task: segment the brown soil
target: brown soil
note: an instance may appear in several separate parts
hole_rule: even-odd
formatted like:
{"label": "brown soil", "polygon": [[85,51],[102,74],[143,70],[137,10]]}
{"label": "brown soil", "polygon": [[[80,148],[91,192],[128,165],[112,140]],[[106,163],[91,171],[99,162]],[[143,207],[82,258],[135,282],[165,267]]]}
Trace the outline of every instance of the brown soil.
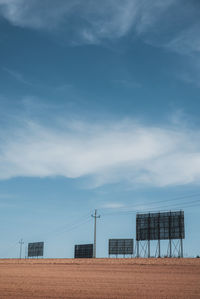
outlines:
{"label": "brown soil", "polygon": [[77,298],[106,299],[110,298],[114,299],[135,298],[200,298],[200,259],[41,259],[35,260],[31,259],[27,260],[2,260],[0,262],[0,298],[67,298]]}

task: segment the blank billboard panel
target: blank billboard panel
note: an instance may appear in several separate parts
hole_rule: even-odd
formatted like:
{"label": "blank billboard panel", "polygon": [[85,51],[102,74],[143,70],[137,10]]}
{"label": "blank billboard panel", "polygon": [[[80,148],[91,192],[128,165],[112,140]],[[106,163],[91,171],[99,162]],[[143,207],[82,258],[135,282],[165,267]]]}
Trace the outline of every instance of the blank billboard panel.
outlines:
{"label": "blank billboard panel", "polygon": [[29,243],[28,246],[28,257],[36,257],[43,256],[44,248],[44,242],[37,242],[33,243]]}
{"label": "blank billboard panel", "polygon": [[93,244],[85,244],[81,245],[75,245],[74,252],[74,257],[77,258],[92,258],[93,256]]}
{"label": "blank billboard panel", "polygon": [[136,241],[151,240],[156,240],[179,239],[184,239],[185,237],[184,220],[184,213],[183,211],[180,211],[176,212],[165,212],[159,213],[137,214],[136,217]]}
{"label": "blank billboard panel", "polygon": [[116,255],[120,254],[124,255],[133,254],[133,239],[109,239],[109,255]]}

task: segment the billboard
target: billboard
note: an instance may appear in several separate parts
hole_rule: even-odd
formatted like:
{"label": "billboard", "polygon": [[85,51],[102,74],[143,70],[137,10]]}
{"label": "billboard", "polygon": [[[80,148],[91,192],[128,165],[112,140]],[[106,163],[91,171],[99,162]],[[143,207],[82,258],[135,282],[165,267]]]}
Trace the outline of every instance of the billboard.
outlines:
{"label": "billboard", "polygon": [[28,246],[28,257],[36,257],[43,256],[44,246],[44,242],[37,242],[33,243],[29,243]]}
{"label": "billboard", "polygon": [[122,254],[124,255],[129,254],[133,254],[133,239],[109,239],[109,255],[115,254],[114,255]]}
{"label": "billboard", "polygon": [[172,211],[168,212],[156,213],[141,214],[137,214],[136,217],[136,240],[138,241],[151,240],[157,240],[178,239],[184,239],[185,237],[184,220],[184,212],[182,211],[178,211],[170,212]]}
{"label": "billboard", "polygon": [[74,252],[74,258],[92,258],[93,256],[93,244],[84,244],[82,245],[75,245]]}

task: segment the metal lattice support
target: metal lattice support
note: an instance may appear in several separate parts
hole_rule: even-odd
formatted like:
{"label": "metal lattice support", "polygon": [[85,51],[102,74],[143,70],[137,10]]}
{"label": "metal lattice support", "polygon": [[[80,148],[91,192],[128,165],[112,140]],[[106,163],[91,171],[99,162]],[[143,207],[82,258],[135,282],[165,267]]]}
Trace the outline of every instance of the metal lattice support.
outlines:
{"label": "metal lattice support", "polygon": [[[183,240],[181,239],[177,239],[179,240],[169,240],[168,248],[167,252],[167,256],[170,257],[176,257],[183,258]],[[170,242],[171,244],[171,250],[170,247]]]}
{"label": "metal lattice support", "polygon": [[137,249],[136,254],[137,258],[144,257],[149,257],[149,242],[147,241],[142,242],[138,241],[136,243]]}
{"label": "metal lattice support", "polygon": [[155,257],[161,258],[159,257],[161,257],[161,251],[160,240],[158,240],[155,253]]}

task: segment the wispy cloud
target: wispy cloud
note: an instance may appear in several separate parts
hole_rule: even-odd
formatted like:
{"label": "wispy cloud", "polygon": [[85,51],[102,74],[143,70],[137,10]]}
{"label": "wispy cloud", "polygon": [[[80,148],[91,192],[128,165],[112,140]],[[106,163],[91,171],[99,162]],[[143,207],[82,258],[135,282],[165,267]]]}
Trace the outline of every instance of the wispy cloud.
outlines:
{"label": "wispy cloud", "polygon": [[33,85],[28,81],[27,81],[21,73],[15,70],[10,69],[5,67],[2,68],[3,70],[4,71],[16,80],[24,84],[31,85]]}
{"label": "wispy cloud", "polygon": [[139,83],[133,80],[120,79],[118,80],[113,80],[113,84],[114,83],[117,85],[122,86],[126,88],[132,88],[130,89],[135,88],[141,88],[142,85]]}
{"label": "wispy cloud", "polygon": [[76,0],[72,1],[59,0],[59,6],[58,3],[52,0],[48,1],[30,0],[31,1],[21,0],[0,0],[0,8],[2,16],[13,24],[17,26],[26,27],[37,29],[50,29],[53,27],[57,27],[61,22],[63,17],[72,10],[74,6],[76,6],[79,1]]}
{"label": "wispy cloud", "polygon": [[[166,50],[180,54],[195,57],[199,62],[200,41],[199,37],[200,19],[200,6],[198,1],[174,0],[141,0],[102,0],[100,5],[98,0],[87,0],[83,1],[79,0],[63,0],[57,1],[51,0],[47,1],[33,0],[0,0],[0,15],[11,23],[16,26],[31,28],[37,30],[45,30],[50,33],[61,34],[62,39],[73,45],[88,44],[99,44],[119,39],[129,34],[130,37],[139,36],[142,40],[155,46],[163,47]],[[13,70],[7,71],[20,82],[28,83],[21,74]],[[192,75],[187,74],[185,77],[192,81]]]}
{"label": "wispy cloud", "polygon": [[174,38],[170,40],[166,47],[171,50],[183,55],[191,55],[200,54],[200,21],[198,21],[198,22],[193,25],[193,24],[187,28],[183,30]]}
{"label": "wispy cloud", "polygon": [[[188,84],[190,84],[198,88],[200,88],[200,64],[198,66],[198,63],[193,63],[195,64],[189,67],[188,65],[187,70],[185,70],[185,69],[179,72],[177,72],[177,78]],[[200,58],[199,61],[200,62]]]}
{"label": "wispy cloud", "polygon": [[31,28],[38,30],[46,30],[52,33],[55,29],[56,33],[61,32],[62,37],[68,35],[67,40],[74,44],[86,43],[91,44],[97,44],[107,40],[119,39],[129,33],[133,36],[138,35],[154,44],[161,44],[170,50],[184,54],[200,51],[199,29],[200,7],[198,1],[174,0],[141,0],[102,0],[100,5],[99,0],[85,0],[84,2],[80,0],[61,0],[57,1],[51,0],[47,1],[33,0],[0,0],[0,15],[16,26]]}
{"label": "wispy cloud", "polygon": [[176,0],[168,0],[164,1],[158,0],[154,0],[150,2],[147,0],[102,0],[101,4],[96,0],[85,0],[84,2],[80,0],[73,0],[69,1],[61,0],[59,2],[52,0],[47,1],[33,0],[0,0],[0,11],[1,15],[13,24],[17,26],[33,28],[35,29],[50,30],[56,28],[66,32],[70,29],[70,32],[74,32],[74,37],[76,41],[84,43],[95,44],[105,39],[114,39],[122,37],[131,31],[140,34],[150,30],[151,26],[161,19],[166,10],[178,1]]}
{"label": "wispy cloud", "polygon": [[140,123],[132,121],[127,121],[109,122],[104,125],[100,123],[93,124],[79,121],[63,123],[58,129],[52,128],[31,122],[27,122],[25,127],[17,127],[16,125],[14,130],[0,133],[1,142],[0,151],[0,166],[1,170],[0,179],[7,179],[18,176],[37,177],[48,177],[61,175],[67,178],[79,178],[83,177],[87,178],[93,187],[103,185],[108,183],[127,182],[132,185],[160,186],[175,185],[181,185],[195,183],[199,184],[200,174],[200,131],[191,130],[185,126],[183,128],[172,125],[167,128],[163,127],[146,126]]}
{"label": "wispy cloud", "polygon": [[126,206],[122,203],[114,202],[109,202],[101,206],[101,208],[108,209],[116,209],[123,208]]}
{"label": "wispy cloud", "polygon": [[179,68],[179,70],[177,73],[177,77],[186,83],[191,84],[199,88],[200,86],[200,20],[200,13],[199,15],[199,19],[193,24],[189,26],[180,32],[173,38],[163,46],[168,50],[181,55],[183,60],[182,64]]}
{"label": "wispy cloud", "polygon": [[11,199],[16,197],[17,196],[13,194],[9,194],[5,193],[7,194],[0,194],[0,199]]}

